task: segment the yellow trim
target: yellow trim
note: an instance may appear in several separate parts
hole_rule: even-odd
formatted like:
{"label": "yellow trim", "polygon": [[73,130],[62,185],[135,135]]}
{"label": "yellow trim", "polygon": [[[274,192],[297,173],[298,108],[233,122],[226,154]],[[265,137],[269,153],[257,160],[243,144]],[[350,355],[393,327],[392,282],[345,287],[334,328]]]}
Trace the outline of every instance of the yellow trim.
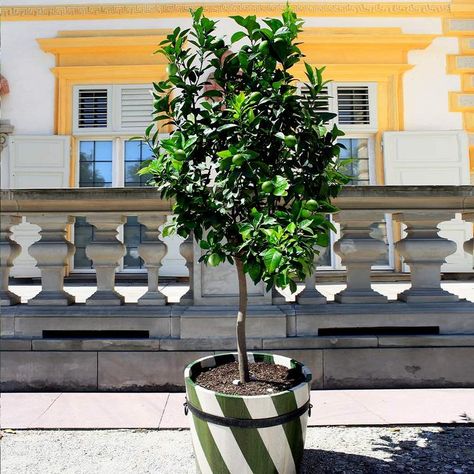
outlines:
{"label": "yellow trim", "polygon": [[474,110],[474,106],[470,105],[464,106],[459,104],[459,100],[461,96],[463,96],[470,95],[474,97],[474,94],[471,94],[463,92],[449,92],[450,108],[451,111],[456,112],[471,112]]}
{"label": "yellow trim", "polygon": [[474,90],[474,74],[464,74],[461,76],[462,86],[462,90],[466,92],[473,92]]}
{"label": "yellow trim", "polygon": [[[12,6],[2,7],[1,12],[3,21],[31,21],[97,19],[130,18],[166,18],[189,17],[189,10],[205,5],[205,14],[211,17],[222,17],[232,15],[246,15],[255,14],[261,16],[272,16],[281,14],[286,2],[237,2],[227,3],[215,1],[209,1],[198,3],[177,2],[161,3],[131,4],[106,4],[23,6]],[[291,5],[301,17],[326,16],[338,17],[342,16],[425,17],[437,17],[450,15],[453,11],[453,6],[448,2],[433,3],[429,2],[395,2],[391,3],[373,2],[362,3],[356,2],[340,2],[334,3],[312,2],[296,2]],[[456,6],[455,11],[464,11]]]}
{"label": "yellow trim", "polygon": [[[302,46],[306,61],[312,64],[326,64],[325,77],[340,82],[373,82],[377,84],[377,131],[375,138],[376,179],[378,184],[384,184],[383,154],[381,144],[383,131],[403,130],[403,90],[402,79],[404,72],[412,68],[407,59],[408,51],[427,47],[434,39],[435,35],[422,35],[404,34],[400,28],[365,28],[307,28],[301,36]],[[62,31],[58,37],[37,40],[42,50],[55,55],[57,65],[52,70],[57,80],[57,109],[56,134],[72,135],[72,87],[79,84],[117,84],[154,82],[166,77],[164,56],[152,55],[167,32],[163,30],[112,30],[104,31],[90,30],[85,32]],[[295,68],[294,75],[301,79],[305,79],[304,66]],[[75,156],[71,155],[71,169],[75,170]],[[72,172],[71,183],[76,183]]]}
{"label": "yellow trim", "polygon": [[[474,67],[459,67],[457,63],[457,59],[462,57],[464,56],[462,55],[447,55],[447,73],[450,74],[455,74],[474,73]],[[465,56],[474,56],[474,55],[468,54],[469,55],[464,55]]]}
{"label": "yellow trim", "polygon": [[451,20],[458,20],[465,19],[467,20],[472,19],[472,13],[465,16],[458,15],[450,16],[452,17],[443,18],[443,28],[444,36],[449,36],[462,37],[471,36],[473,35],[472,31],[468,30],[452,30],[450,26]]}

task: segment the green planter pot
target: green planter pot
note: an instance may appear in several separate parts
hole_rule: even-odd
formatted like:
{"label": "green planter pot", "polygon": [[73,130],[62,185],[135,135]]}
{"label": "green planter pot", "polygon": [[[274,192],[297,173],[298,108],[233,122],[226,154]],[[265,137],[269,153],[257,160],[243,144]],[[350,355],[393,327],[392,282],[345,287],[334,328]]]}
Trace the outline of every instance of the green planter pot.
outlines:
{"label": "green planter pot", "polygon": [[193,382],[202,370],[238,360],[237,354],[231,353],[202,358],[190,364],[185,370],[185,380],[187,399],[187,406],[192,418],[190,424],[198,472],[218,474],[232,473],[238,474],[249,473],[260,474],[275,473],[286,474],[298,472],[303,453],[307,423],[310,407],[310,383],[312,376],[308,368],[295,360],[278,355],[255,353],[248,353],[249,362],[267,362],[281,365],[301,371],[305,381],[292,389],[274,394],[254,396],[242,396],[228,395],[206,389]]}

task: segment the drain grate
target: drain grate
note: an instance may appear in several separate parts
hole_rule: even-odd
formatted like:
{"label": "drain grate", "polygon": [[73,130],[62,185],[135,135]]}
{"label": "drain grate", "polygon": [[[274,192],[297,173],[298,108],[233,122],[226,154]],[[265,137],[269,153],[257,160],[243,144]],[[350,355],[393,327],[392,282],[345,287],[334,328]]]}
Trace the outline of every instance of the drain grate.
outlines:
{"label": "drain grate", "polygon": [[406,335],[439,335],[439,326],[385,326],[383,327],[349,327],[327,328],[321,328],[317,331],[319,336],[363,336]]}
{"label": "drain grate", "polygon": [[141,330],[43,330],[42,335],[44,339],[145,339],[149,338],[149,331]]}

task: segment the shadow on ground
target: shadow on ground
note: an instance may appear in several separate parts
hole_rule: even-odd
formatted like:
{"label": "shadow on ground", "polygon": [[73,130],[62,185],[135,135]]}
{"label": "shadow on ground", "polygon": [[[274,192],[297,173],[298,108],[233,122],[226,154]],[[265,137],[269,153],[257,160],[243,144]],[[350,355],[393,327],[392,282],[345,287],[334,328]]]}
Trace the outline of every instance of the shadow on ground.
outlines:
{"label": "shadow on ground", "polygon": [[[415,439],[405,440],[397,439],[396,428],[393,435],[385,435],[361,441],[366,444],[369,455],[360,455],[334,451],[327,451],[319,449],[305,449],[301,470],[301,474],[338,473],[350,474],[381,473],[417,473],[421,474],[433,472],[439,474],[469,474],[474,473],[474,426],[465,427],[455,426],[448,426],[436,431],[425,429],[418,433]],[[372,450],[377,457],[370,456]]]}

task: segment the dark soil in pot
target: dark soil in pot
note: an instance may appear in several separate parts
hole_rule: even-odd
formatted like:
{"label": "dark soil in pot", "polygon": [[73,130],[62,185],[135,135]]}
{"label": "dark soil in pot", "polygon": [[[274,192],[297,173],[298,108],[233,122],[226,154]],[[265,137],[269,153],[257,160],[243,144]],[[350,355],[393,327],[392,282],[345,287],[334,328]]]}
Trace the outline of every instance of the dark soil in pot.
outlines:
{"label": "dark soil in pot", "polygon": [[197,376],[195,382],[199,385],[207,389],[226,394],[244,396],[273,394],[287,390],[298,385],[304,381],[304,377],[300,370],[294,369],[289,369],[281,365],[271,364],[264,362],[249,363],[250,381],[244,384],[236,384],[233,382],[239,379],[238,362],[231,362],[223,365],[205,370]]}

